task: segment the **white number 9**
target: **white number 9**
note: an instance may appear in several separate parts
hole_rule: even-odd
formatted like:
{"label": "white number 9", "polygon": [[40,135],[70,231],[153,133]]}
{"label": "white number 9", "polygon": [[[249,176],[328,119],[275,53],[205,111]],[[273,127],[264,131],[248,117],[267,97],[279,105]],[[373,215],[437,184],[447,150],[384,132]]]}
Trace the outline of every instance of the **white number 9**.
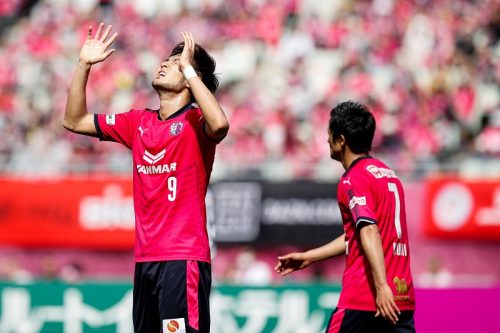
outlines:
{"label": "white number 9", "polygon": [[177,187],[177,181],[176,177],[169,177],[167,181],[168,190],[171,192],[167,195],[169,201],[174,201],[176,197]]}

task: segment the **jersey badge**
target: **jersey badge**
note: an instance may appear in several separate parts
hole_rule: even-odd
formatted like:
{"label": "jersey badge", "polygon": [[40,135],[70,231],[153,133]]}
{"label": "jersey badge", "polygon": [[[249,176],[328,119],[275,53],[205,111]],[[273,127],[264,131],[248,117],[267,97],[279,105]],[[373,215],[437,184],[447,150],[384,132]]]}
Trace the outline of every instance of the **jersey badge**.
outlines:
{"label": "jersey badge", "polygon": [[179,134],[182,130],[184,126],[185,125],[181,122],[176,122],[170,125],[170,129],[169,131],[172,136],[175,136]]}
{"label": "jersey badge", "polygon": [[167,319],[163,320],[163,332],[166,333],[170,333],[168,332],[175,333],[186,333],[186,329],[185,322],[184,318],[177,318],[173,319]]}
{"label": "jersey badge", "polygon": [[366,196],[359,197],[353,196],[349,202],[349,208],[352,209],[357,205],[361,205],[365,206],[366,204]]}
{"label": "jersey badge", "polygon": [[111,125],[115,125],[115,114],[110,114],[106,115],[106,124]]}
{"label": "jersey badge", "polygon": [[408,291],[408,287],[407,283],[405,279],[401,279],[396,276],[393,280],[394,284],[395,284],[395,288],[398,294],[406,294]]}

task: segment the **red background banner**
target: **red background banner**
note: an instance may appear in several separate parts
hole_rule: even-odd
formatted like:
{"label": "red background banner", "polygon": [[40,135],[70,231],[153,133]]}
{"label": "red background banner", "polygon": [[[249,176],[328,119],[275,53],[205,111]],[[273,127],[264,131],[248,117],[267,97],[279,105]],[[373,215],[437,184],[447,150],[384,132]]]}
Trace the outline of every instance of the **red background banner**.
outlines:
{"label": "red background banner", "polygon": [[432,178],[427,181],[424,218],[425,231],[427,235],[440,238],[500,240],[500,180],[467,180],[451,177],[442,177],[440,178]]}
{"label": "red background banner", "polygon": [[14,180],[10,179],[0,179],[0,244],[7,245],[34,246],[60,246],[115,249],[129,249],[133,247],[134,237],[134,222],[131,180],[118,178],[98,178],[47,180]]}

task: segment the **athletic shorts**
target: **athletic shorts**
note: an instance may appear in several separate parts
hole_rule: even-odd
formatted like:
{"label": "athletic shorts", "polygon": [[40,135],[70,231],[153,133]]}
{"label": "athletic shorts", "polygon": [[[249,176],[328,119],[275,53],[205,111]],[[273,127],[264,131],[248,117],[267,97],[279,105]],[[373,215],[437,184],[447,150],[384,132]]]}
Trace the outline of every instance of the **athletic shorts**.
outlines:
{"label": "athletic shorts", "polygon": [[133,321],[135,333],[208,333],[210,329],[209,297],[211,286],[211,267],[209,263],[189,260],[182,261],[168,261],[136,263],[135,268],[133,298]]}
{"label": "athletic shorts", "polygon": [[414,318],[414,311],[401,311],[401,315],[398,315],[399,320],[395,325],[381,316],[375,317],[376,312],[372,311],[351,310],[349,309],[336,308],[332,315],[327,328],[326,333],[415,333]]}

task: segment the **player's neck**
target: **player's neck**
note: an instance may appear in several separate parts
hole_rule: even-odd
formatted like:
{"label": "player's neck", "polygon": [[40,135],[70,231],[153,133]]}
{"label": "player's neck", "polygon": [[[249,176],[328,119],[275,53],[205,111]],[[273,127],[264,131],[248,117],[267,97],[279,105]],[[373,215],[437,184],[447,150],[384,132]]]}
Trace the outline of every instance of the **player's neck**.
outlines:
{"label": "player's neck", "polygon": [[190,99],[189,100],[190,95],[178,94],[162,94],[160,97],[160,106],[159,115],[162,120],[166,119],[176,112],[189,103]]}
{"label": "player's neck", "polygon": [[359,158],[362,157],[368,156],[369,155],[365,153],[361,154],[356,154],[352,153],[349,149],[347,149],[341,161],[342,164],[345,170],[348,170],[352,163]]}

